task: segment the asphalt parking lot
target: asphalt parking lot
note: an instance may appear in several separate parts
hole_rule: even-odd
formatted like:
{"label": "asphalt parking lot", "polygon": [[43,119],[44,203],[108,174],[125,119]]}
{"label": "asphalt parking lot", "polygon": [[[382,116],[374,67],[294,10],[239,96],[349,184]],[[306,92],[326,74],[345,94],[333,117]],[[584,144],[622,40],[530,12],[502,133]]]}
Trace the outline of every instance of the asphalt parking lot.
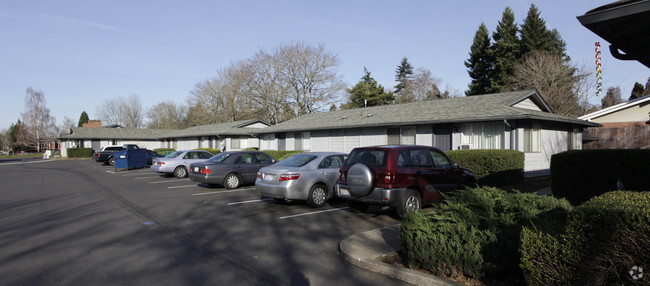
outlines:
{"label": "asphalt parking lot", "polygon": [[0,161],[0,186],[2,197],[0,204],[0,272],[4,285],[294,285],[406,285],[399,281],[355,267],[344,260],[339,253],[338,244],[352,234],[399,223],[394,214],[386,210],[374,209],[367,213],[359,213],[349,209],[344,201],[334,200],[319,209],[311,209],[302,202],[279,203],[269,198],[261,198],[252,184],[235,190],[196,184],[190,180],[162,176],[147,169],[118,171],[90,160],[28,160],[24,161]]}

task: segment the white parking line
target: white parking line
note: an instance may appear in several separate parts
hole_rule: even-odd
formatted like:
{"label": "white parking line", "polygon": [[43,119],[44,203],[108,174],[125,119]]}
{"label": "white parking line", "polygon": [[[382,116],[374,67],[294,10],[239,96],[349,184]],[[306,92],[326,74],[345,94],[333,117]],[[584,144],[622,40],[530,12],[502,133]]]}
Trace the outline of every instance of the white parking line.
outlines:
{"label": "white parking line", "polygon": [[162,181],[149,182],[149,184],[153,184],[166,183],[170,183],[184,181],[188,181],[191,179],[187,178],[189,179],[174,179]]}
{"label": "white parking line", "polygon": [[234,205],[243,204],[259,202],[273,201],[272,197],[271,199],[262,199],[246,201],[237,202],[233,202],[226,204],[229,205]]}
{"label": "white parking line", "polygon": [[160,178],[161,177],[157,175],[155,176],[139,177],[133,179],[137,180],[148,179]]}
{"label": "white parking line", "polygon": [[143,175],[141,174],[145,172],[135,172],[133,173],[125,174],[121,175],[126,177],[129,176],[136,176]]}
{"label": "white parking line", "polygon": [[341,208],[336,208],[328,210],[319,211],[300,214],[287,216],[279,217],[279,219],[283,219],[296,217],[310,215],[322,213],[336,211],[347,209],[350,207],[343,207]]}
{"label": "white parking line", "polygon": [[190,185],[176,186],[168,187],[168,189],[186,188],[192,187],[196,187],[198,185],[196,184],[192,184],[194,185]]}
{"label": "white parking line", "polygon": [[238,189],[234,190],[218,191],[212,192],[198,193],[192,195],[194,196],[209,195],[213,194],[217,194],[228,193],[246,191],[255,190],[255,188],[247,188],[245,189]]}

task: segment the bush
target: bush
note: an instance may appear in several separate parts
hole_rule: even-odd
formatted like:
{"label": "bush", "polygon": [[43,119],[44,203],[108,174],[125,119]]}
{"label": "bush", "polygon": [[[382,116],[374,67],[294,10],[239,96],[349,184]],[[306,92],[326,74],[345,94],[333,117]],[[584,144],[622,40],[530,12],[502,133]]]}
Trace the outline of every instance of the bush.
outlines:
{"label": "bush", "polygon": [[197,148],[193,150],[201,150],[209,152],[213,154],[214,155],[216,155],[222,152],[218,149],[210,148]]}
{"label": "bush", "polygon": [[479,185],[494,186],[494,187],[523,182],[524,178],[524,162],[525,160],[524,153],[516,150],[491,150],[452,150],[446,152],[449,157],[463,167],[470,169],[474,174]]}
{"label": "bush", "polygon": [[157,148],[152,150],[156,152],[159,154],[164,155],[168,155],[177,150],[174,149],[172,148]]}
{"label": "bush", "polygon": [[409,267],[425,269],[437,275],[452,277],[461,275],[476,278],[491,274],[509,277],[515,280],[522,279],[522,274],[518,267],[519,261],[518,248],[521,228],[542,214],[551,213],[560,218],[571,207],[567,201],[533,194],[509,193],[492,187],[480,187],[453,192],[445,196],[445,201],[439,205],[439,209],[432,213],[421,212],[409,214],[402,223],[402,230],[398,236]]}
{"label": "bush", "polygon": [[551,159],[552,191],[554,196],[565,198],[575,205],[579,205],[593,197],[615,190],[621,190],[650,191],[650,177],[646,174],[650,168],[650,150],[574,150],[553,155]]}
{"label": "bush", "polygon": [[67,148],[67,154],[68,158],[88,158],[92,157],[93,152],[93,148]]}
{"label": "bush", "polygon": [[283,151],[269,150],[265,150],[261,152],[263,152],[267,154],[278,161],[281,161],[289,157],[299,153],[303,153],[305,151]]}
{"label": "bush", "polygon": [[532,285],[565,284],[570,285],[641,285],[648,282],[646,278],[634,280],[628,272],[635,266],[647,267],[650,263],[650,193],[645,192],[615,191],[594,198],[570,212],[564,231],[560,233],[554,230],[549,231],[543,227],[524,228],[521,237],[521,265],[528,283]]}

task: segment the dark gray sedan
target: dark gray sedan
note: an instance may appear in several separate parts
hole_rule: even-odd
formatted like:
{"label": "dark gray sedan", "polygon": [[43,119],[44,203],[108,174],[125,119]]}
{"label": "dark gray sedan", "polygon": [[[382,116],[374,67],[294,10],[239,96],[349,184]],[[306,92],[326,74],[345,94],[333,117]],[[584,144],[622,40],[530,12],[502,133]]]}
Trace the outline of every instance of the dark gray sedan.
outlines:
{"label": "dark gray sedan", "polygon": [[263,196],[287,200],[305,200],[310,207],[321,207],[332,197],[333,189],[338,177],[338,171],[348,154],[331,152],[308,152],[294,155],[271,166],[262,168],[257,174],[257,178],[255,183],[257,191]]}
{"label": "dark gray sedan", "polygon": [[238,188],[243,184],[247,184],[255,182],[258,170],[263,167],[268,166],[276,162],[273,158],[263,152],[255,151],[240,151],[236,152],[226,152],[218,154],[203,162],[191,164],[189,176],[192,181],[197,182],[206,183],[210,185],[222,185],[228,189],[234,189]]}

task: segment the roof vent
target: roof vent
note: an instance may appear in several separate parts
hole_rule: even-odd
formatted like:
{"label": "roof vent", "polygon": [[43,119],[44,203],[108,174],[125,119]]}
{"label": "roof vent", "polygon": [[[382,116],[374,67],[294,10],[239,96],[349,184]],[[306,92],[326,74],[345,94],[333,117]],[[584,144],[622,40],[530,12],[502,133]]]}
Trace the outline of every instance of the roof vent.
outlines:
{"label": "roof vent", "polygon": [[349,118],[347,117],[349,116],[345,116],[341,117],[341,120]]}
{"label": "roof vent", "polygon": [[365,116],[370,117],[374,115],[370,113]]}

